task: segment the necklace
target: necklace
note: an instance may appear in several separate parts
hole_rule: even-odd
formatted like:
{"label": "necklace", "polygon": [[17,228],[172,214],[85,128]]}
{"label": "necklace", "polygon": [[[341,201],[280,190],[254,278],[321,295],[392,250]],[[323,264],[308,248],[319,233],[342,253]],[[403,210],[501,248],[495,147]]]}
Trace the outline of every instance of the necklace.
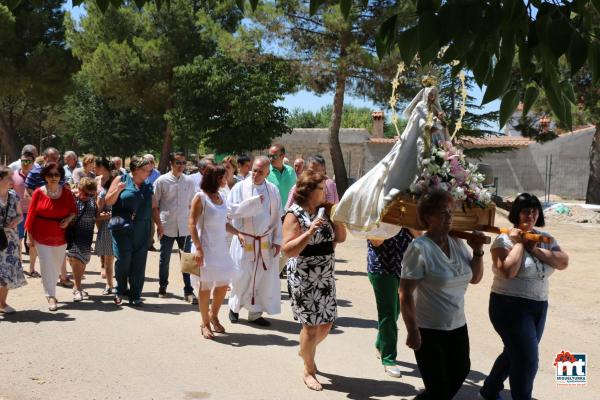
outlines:
{"label": "necklace", "polygon": [[60,187],[55,191],[49,190],[51,189],[47,186],[46,185],[46,190],[49,197],[54,198],[58,197],[58,196],[60,192]]}

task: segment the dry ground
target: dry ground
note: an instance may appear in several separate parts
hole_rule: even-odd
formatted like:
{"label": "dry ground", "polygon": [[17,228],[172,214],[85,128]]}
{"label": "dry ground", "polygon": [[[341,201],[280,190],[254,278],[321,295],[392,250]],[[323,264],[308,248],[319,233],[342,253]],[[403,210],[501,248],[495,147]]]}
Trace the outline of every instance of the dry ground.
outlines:
{"label": "dry ground", "polygon": [[[20,311],[12,316],[0,317],[0,399],[385,399],[412,399],[422,387],[412,352],[404,345],[405,331],[401,321],[398,360],[405,374],[401,380],[388,377],[375,356],[376,312],[373,294],[365,273],[365,242],[352,237],[337,249],[337,266],[339,313],[336,328],[318,350],[317,361],[326,390],[318,393],[308,391],[301,381],[301,361],[297,355],[299,326],[293,321],[288,300],[283,301],[282,314],[274,317],[271,328],[260,329],[244,324],[230,325],[223,307],[220,317],[229,333],[212,342],[202,339],[199,330],[199,314],[196,308],[180,300],[182,287],[176,257],[172,259],[170,291],[175,294],[169,299],[156,299],[158,253],[150,253],[144,296],[147,304],[141,309],[114,306],[110,298],[100,294],[104,285],[100,280],[98,259],[94,257],[84,282],[92,300],[73,304],[69,290],[58,288],[60,308],[55,314],[46,311],[40,279],[30,279],[27,286],[9,293],[9,303]],[[537,399],[600,399],[600,386],[595,365],[600,358],[600,284],[600,226],[554,224],[547,227],[558,239],[571,258],[569,269],[552,276],[549,314],[540,350],[540,366],[533,393]],[[487,306],[491,282],[490,259],[487,252],[485,277],[480,284],[469,288],[466,301],[471,344],[472,372],[456,399],[473,399],[502,346],[488,319]],[[557,387],[554,383],[552,363],[555,355],[563,349],[573,352],[586,352],[588,357],[588,385],[583,387]],[[508,226],[505,218],[498,215],[498,225]]]}

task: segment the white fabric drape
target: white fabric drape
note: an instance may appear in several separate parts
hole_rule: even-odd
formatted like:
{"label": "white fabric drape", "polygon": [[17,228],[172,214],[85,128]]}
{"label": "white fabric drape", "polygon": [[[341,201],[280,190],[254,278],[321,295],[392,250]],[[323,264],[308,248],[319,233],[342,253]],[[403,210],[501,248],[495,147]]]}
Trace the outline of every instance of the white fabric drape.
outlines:
{"label": "white fabric drape", "polygon": [[[333,216],[334,221],[343,222],[352,233],[364,237],[374,237],[387,239],[396,235],[402,227],[381,222],[380,218],[387,202],[397,191],[406,192],[418,174],[419,159],[423,156],[423,132],[427,121],[429,110],[435,115],[442,111],[438,98],[437,88],[432,86],[422,89],[403,112],[408,118],[407,125],[399,140],[382,160],[349,188],[345,193],[337,206]],[[434,96],[431,102],[427,102],[430,95]]]}

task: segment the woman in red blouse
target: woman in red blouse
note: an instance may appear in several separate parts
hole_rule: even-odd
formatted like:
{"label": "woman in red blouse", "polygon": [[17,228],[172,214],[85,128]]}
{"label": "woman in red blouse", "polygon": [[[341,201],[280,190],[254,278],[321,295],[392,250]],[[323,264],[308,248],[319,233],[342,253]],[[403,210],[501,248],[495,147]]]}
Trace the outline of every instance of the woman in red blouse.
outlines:
{"label": "woman in red blouse", "polygon": [[28,235],[29,246],[37,249],[45,294],[51,311],[57,311],[56,288],[56,282],[59,276],[61,266],[64,260],[66,247],[65,230],[77,213],[74,197],[69,189],[59,184],[64,178],[64,169],[54,162],[50,162],[44,166],[40,174],[42,178],[46,181],[46,185],[40,187],[33,192],[25,225]]}

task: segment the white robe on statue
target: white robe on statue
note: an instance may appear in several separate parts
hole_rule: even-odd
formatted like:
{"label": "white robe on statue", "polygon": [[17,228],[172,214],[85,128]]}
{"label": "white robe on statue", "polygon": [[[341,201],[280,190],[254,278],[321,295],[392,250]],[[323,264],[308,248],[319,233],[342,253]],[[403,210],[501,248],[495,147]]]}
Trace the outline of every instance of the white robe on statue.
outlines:
{"label": "white robe on statue", "polygon": [[[232,284],[229,302],[229,308],[238,314],[241,308],[245,308],[251,313],[265,312],[271,315],[281,313],[281,299],[279,273],[279,254],[274,255],[273,244],[282,245],[281,197],[276,186],[266,181],[260,185],[253,184],[252,178],[248,178],[233,187],[228,196],[228,204],[231,213],[232,225],[240,231],[257,237],[261,237],[260,241],[246,235],[246,245],[243,249],[238,238],[234,235],[230,249],[230,253],[234,261],[240,266],[241,274]],[[261,204],[260,195],[264,196]]]}
{"label": "white robe on statue", "polygon": [[[366,237],[375,237],[385,239],[394,237],[402,227],[381,222],[381,216],[386,204],[397,192],[406,192],[419,173],[419,166],[423,151],[423,132],[428,119],[429,109],[435,114],[442,111],[437,95],[437,88],[433,86],[421,90],[403,113],[408,119],[406,127],[399,140],[382,160],[362,177],[347,189],[336,208],[332,217],[334,221],[344,223],[351,233]],[[429,95],[436,96],[428,106]]]}

